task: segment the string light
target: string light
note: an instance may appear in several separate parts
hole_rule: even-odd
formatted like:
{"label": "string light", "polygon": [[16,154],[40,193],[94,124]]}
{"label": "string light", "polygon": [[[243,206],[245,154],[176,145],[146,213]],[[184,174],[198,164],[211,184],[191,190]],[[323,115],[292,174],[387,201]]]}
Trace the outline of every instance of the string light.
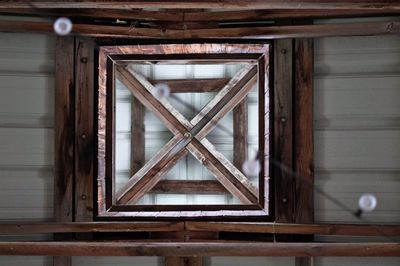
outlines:
{"label": "string light", "polygon": [[56,19],[53,25],[54,30],[56,34],[61,36],[65,36],[71,33],[73,25],[71,20],[69,18],[63,17],[61,17]]}
{"label": "string light", "polygon": [[164,83],[160,83],[155,85],[153,90],[152,91],[152,95],[153,93],[154,97],[161,101],[162,100],[169,97],[170,93],[170,89],[168,85]]}
{"label": "string light", "polygon": [[376,208],[377,204],[377,200],[374,194],[362,194],[360,197],[358,203],[360,211],[361,210],[364,212],[370,212],[374,210]]}

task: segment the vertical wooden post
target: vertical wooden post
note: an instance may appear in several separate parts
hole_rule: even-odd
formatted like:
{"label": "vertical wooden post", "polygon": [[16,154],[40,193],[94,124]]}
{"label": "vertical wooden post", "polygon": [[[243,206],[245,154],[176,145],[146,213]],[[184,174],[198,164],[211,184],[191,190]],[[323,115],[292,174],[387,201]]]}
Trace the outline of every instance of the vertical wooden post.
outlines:
{"label": "vertical wooden post", "polygon": [[[306,180],[303,182],[296,180],[296,184],[295,191],[296,195],[295,218],[296,223],[314,223],[314,210],[313,187],[314,182],[313,167],[313,39],[295,39],[295,101],[294,106],[295,110],[294,131],[294,140],[295,144],[294,161],[296,175]],[[296,266],[309,266],[314,264],[312,258],[299,258],[296,258]],[[299,241],[311,241],[313,236],[303,236]]]}
{"label": "vertical wooden post", "polygon": [[[54,216],[56,221],[61,222],[73,222],[73,187],[74,165],[74,37],[69,36],[67,37],[58,37],[56,41],[56,55],[55,59],[56,63],[55,72],[55,160],[54,193]],[[71,266],[71,257],[54,257],[53,262],[53,266]],[[65,240],[69,236],[57,235],[54,236],[56,240]]]}
{"label": "vertical wooden post", "polygon": [[293,169],[293,123],[292,110],[293,84],[292,80],[293,74],[293,39],[275,40],[274,65],[274,70],[275,74],[274,79],[274,150],[273,154],[274,162],[275,209],[275,221],[280,222],[294,222],[294,183],[293,178],[284,168]]}
{"label": "vertical wooden post", "polygon": [[144,122],[145,114],[145,107],[136,97],[132,96],[131,115],[131,173],[130,173],[132,177],[139,169],[141,169],[144,164],[145,160],[145,134],[144,136],[145,128]]}
{"label": "vertical wooden post", "polygon": [[248,156],[248,146],[247,148],[248,140],[248,115],[247,96],[233,109],[233,133],[234,137],[233,142],[233,161],[236,168],[241,169],[243,164],[246,160]]}
{"label": "vertical wooden post", "polygon": [[94,48],[93,41],[89,38],[81,37],[77,37],[75,47],[76,47],[75,60],[75,82],[76,86],[75,101],[75,166],[75,221],[80,222],[84,222],[93,221],[93,191],[94,135],[94,119],[93,115],[94,105],[94,90],[93,86],[94,74]]}

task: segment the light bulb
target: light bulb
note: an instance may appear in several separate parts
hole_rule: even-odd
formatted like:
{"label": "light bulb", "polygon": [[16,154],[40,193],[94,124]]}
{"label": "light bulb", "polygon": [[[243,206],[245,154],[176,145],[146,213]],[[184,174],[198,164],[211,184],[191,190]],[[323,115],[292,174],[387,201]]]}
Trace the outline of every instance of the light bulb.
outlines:
{"label": "light bulb", "polygon": [[156,98],[161,101],[162,100],[165,98],[168,98],[170,93],[170,90],[168,85],[164,83],[160,83],[155,85],[153,90],[152,93],[154,96]]}
{"label": "light bulb", "polygon": [[54,31],[55,31],[57,35],[64,36],[65,36],[71,33],[73,25],[70,19],[65,17],[61,17],[56,19],[53,25]]}
{"label": "light bulb", "polygon": [[369,212],[375,209],[377,205],[377,201],[376,197],[372,194],[362,194],[359,199],[358,204],[361,211],[365,212]]}
{"label": "light bulb", "polygon": [[243,173],[247,176],[256,176],[260,173],[261,169],[261,166],[259,160],[255,159],[250,159],[252,160],[247,160],[243,163],[242,167]]}

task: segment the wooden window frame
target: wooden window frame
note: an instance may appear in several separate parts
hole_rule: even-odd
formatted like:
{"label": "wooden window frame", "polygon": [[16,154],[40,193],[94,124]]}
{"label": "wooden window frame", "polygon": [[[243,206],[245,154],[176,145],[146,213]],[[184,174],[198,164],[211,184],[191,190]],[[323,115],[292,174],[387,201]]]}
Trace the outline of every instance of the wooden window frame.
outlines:
{"label": "wooden window frame", "polygon": [[[239,44],[235,43],[209,43],[205,44],[182,44],[142,45],[111,45],[97,46],[98,56],[98,67],[97,116],[97,143],[96,147],[97,161],[97,180],[98,184],[97,199],[97,209],[96,218],[101,219],[133,219],[137,220],[182,218],[236,218],[241,219],[245,218],[270,220],[270,188],[269,184],[270,170],[268,157],[270,146],[269,131],[270,117],[269,112],[270,102],[269,89],[270,43]],[[114,163],[115,141],[114,137],[115,121],[114,117],[115,104],[114,75],[116,70],[114,62],[121,60],[136,60],[154,59],[163,60],[181,60],[188,59],[197,60],[202,59],[225,60],[256,60],[258,69],[259,91],[260,102],[259,107],[259,133],[259,146],[263,153],[264,162],[261,169],[258,200],[257,204],[230,205],[117,205],[114,188]],[[119,69],[119,76],[124,71]],[[260,99],[269,99],[266,101]],[[197,144],[202,145],[199,141]]]}

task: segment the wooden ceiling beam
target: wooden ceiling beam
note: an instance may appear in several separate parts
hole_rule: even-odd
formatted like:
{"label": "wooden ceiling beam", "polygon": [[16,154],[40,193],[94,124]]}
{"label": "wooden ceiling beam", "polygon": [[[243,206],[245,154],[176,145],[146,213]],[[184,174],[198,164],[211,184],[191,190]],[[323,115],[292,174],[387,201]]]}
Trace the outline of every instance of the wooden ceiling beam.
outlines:
{"label": "wooden ceiling beam", "polygon": [[399,256],[400,252],[400,243],[276,243],[246,242],[242,241],[238,242],[90,242],[86,241],[76,242],[48,242],[0,242],[0,255],[44,256],[172,256],[268,256],[296,256],[300,257],[321,256],[342,256],[351,257],[378,256],[382,257],[393,256]]}
{"label": "wooden ceiling beam", "polygon": [[[224,28],[208,29],[186,30],[175,30],[148,28],[144,28],[117,26],[106,26],[82,24],[74,24],[73,29],[73,33],[83,35],[99,37],[148,38],[175,39],[223,38],[250,38],[254,37],[266,39],[299,38],[334,37],[335,36],[358,36],[375,35],[400,34],[400,22],[393,21],[391,22],[376,22],[354,23],[321,24],[317,25],[302,25],[280,26],[258,27]],[[53,24],[48,22],[0,21],[0,31],[7,32],[28,32],[53,33]]]}
{"label": "wooden ceiling beam", "polygon": [[125,20],[132,20],[156,22],[177,23],[211,22],[242,21],[256,21],[286,19],[304,19],[327,18],[363,17],[374,16],[400,15],[400,9],[280,9],[258,10],[217,11],[189,12],[176,10],[150,11],[134,9],[80,9],[66,8],[62,9],[52,8],[35,9],[21,8],[0,8],[0,14],[37,16],[46,17],[54,17],[65,16],[73,18],[83,18]]}
{"label": "wooden ceiling beam", "polygon": [[0,222],[0,235],[25,234],[56,233],[76,233],[99,232],[127,232],[180,231],[185,229],[188,231],[211,232],[235,232],[260,233],[293,234],[341,235],[358,236],[381,236],[384,234],[392,237],[396,237],[400,236],[400,225],[375,225],[353,224],[304,224],[282,223],[265,223],[235,222],[212,222],[189,221],[185,222]]}
{"label": "wooden ceiling beam", "polygon": [[177,0],[165,1],[159,0],[149,1],[137,0],[131,1],[111,0],[107,1],[95,0],[73,1],[57,0],[52,1],[34,0],[29,1],[23,0],[12,0],[0,3],[0,8],[47,8],[50,6],[53,8],[112,8],[116,9],[139,8],[181,9],[209,9],[213,8],[220,9],[322,9],[347,9],[351,8],[372,9],[400,9],[400,3],[395,0],[325,0],[321,1],[309,0],[303,0],[299,1],[293,0],[289,1],[281,0],[222,0],[214,1],[210,0],[200,1],[183,1]]}

